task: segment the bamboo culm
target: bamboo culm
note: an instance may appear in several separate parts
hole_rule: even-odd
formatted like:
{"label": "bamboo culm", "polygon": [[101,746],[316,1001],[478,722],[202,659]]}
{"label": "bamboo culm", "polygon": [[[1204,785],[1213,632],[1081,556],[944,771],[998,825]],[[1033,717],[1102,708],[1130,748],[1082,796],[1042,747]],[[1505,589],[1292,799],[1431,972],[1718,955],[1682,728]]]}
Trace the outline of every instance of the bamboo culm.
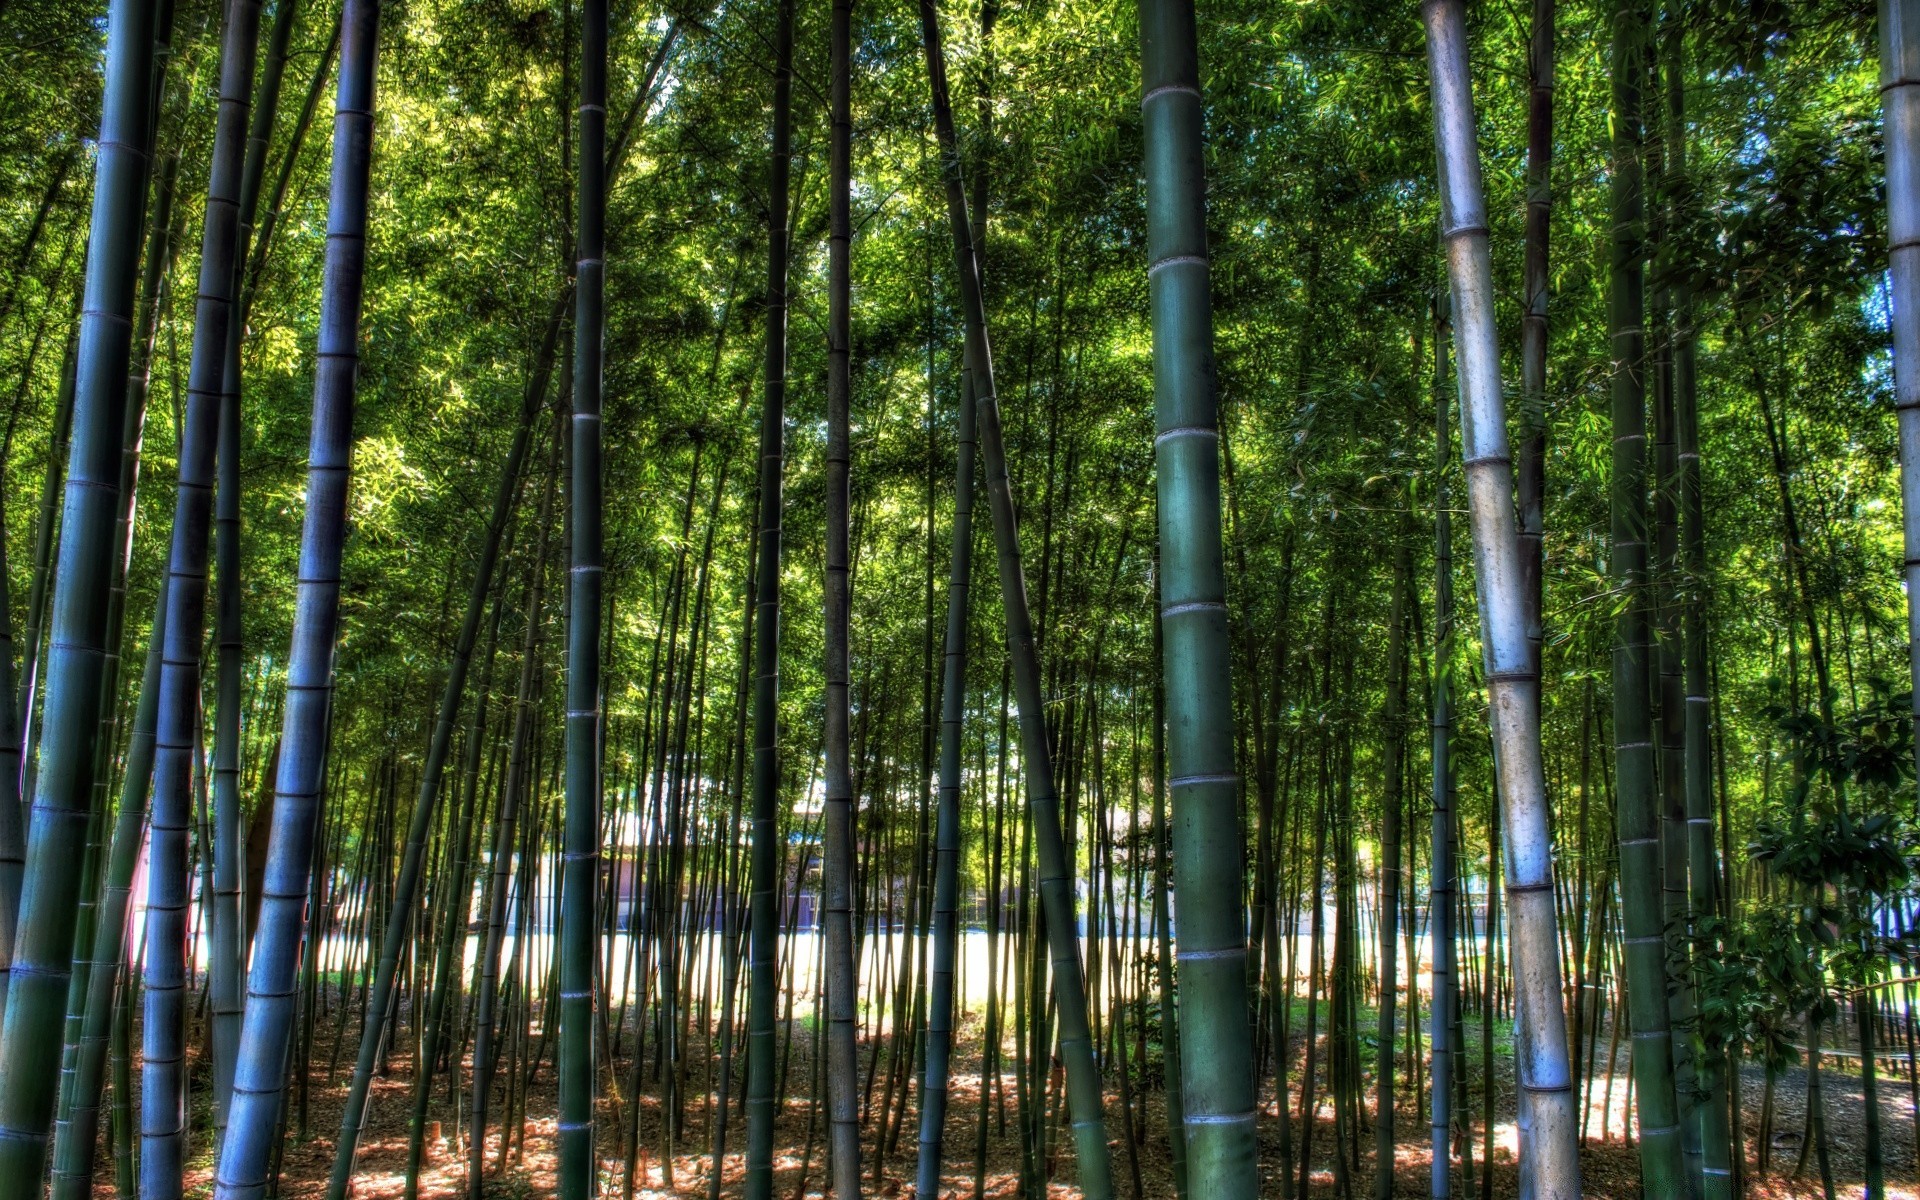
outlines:
{"label": "bamboo culm", "polygon": [[747,1200],[771,1200],[774,1121],[778,1106],[775,1094],[775,1010],[778,999],[778,723],[780,606],[787,331],[788,217],[791,158],[791,106],[794,0],[780,0],[776,22],[770,177],[768,192],[768,259],[764,391],[760,427],[753,670],[748,959],[747,1077],[744,1098],[747,1122],[745,1194]]}
{"label": "bamboo culm", "polygon": [[568,496],[571,518],[565,740],[565,781],[559,948],[559,1193],[563,1200],[587,1200],[595,1188],[594,1119],[595,1066],[594,1027],[594,971],[601,804],[600,647],[604,581],[602,557],[602,394],[604,327],[605,144],[608,11],[606,0],[586,0],[581,9],[581,72],[578,113],[578,176],[571,476]]}
{"label": "bamboo culm", "polygon": [[253,946],[228,1126],[217,1157],[215,1200],[260,1200],[268,1193],[281,1118],[314,849],[323,803],[349,487],[353,452],[353,420],[360,360],[359,337],[365,274],[379,10],[378,0],[347,0],[341,16],[340,55],[322,302],[297,595],[259,923]]}
{"label": "bamboo culm", "polygon": [[1160,567],[1158,619],[1161,625],[1168,792],[1172,801],[1174,899],[1178,906],[1177,955],[1186,1182],[1191,1195],[1249,1200],[1259,1195],[1255,1088],[1248,1039],[1247,951],[1242,888],[1220,886],[1243,872],[1222,532],[1218,424],[1206,226],[1202,104],[1194,10],[1191,0],[1141,0],[1140,9],[1150,295],[1152,315]]}
{"label": "bamboo culm", "polygon": [[0,1045],[0,1196],[39,1196],[52,1120],[80,891],[82,850],[88,834],[107,660],[116,648],[108,644],[108,599],[114,568],[114,542],[143,205],[150,161],[153,47],[157,5],[150,0],[117,0],[109,7],[103,102],[85,285],[74,363],[72,438],[67,450],[65,499],[58,554],[59,594],[53,608],[53,636],[46,664],[45,737],[20,889],[20,903]]}
{"label": "bamboo culm", "polygon": [[1081,1187],[1088,1200],[1109,1200],[1112,1194],[1110,1154],[1102,1108],[1102,1087],[1093,1053],[1085,981],[1074,914],[1073,871],[1068,856],[1054,780],[1039,664],[995,388],[993,362],[946,77],[938,14],[932,0],[921,0],[922,37],[930,79],[934,123],[942,157],[942,173],[965,318],[968,360],[971,364],[977,425],[995,543],[1007,648],[1011,662],[1029,814],[1057,1006],[1060,1053],[1066,1064],[1068,1112],[1072,1124]]}
{"label": "bamboo culm", "polygon": [[1442,211],[1442,238],[1447,250],[1455,324],[1462,439],[1501,817],[1506,830],[1505,880],[1516,1007],[1516,1067],[1530,1125],[1521,1144],[1522,1174],[1540,1200],[1575,1200],[1581,1193],[1575,1105],[1561,982],[1560,953],[1538,704],[1539,679],[1527,635],[1494,316],[1491,259],[1468,66],[1464,6],[1461,0],[1425,0],[1422,13],[1427,30]]}
{"label": "bamboo culm", "polygon": [[[166,581],[167,598],[154,761],[147,903],[143,1030],[140,1180],[143,1196],[167,1200],[180,1196],[186,1162],[186,1021],[191,771],[201,715],[201,659],[206,625],[212,508],[231,325],[235,315],[235,265],[240,252],[239,201],[259,28],[260,0],[228,0],[222,38],[219,101],[203,232],[195,325],[180,439],[178,478]],[[215,1092],[232,1069],[236,1031],[216,994],[214,1052]],[[215,882],[237,881],[238,837],[223,847],[215,834]],[[217,965],[218,980],[237,960]],[[239,813],[230,816],[236,835]]]}
{"label": "bamboo culm", "polygon": [[858,1109],[857,978],[852,913],[855,846],[853,785],[849,735],[851,573],[849,477],[851,473],[850,399],[851,207],[851,110],[852,0],[834,0],[831,10],[828,346],[825,606],[825,743],[823,889],[824,962],[827,1017],[826,1068],[831,1188],[836,1200],[860,1200],[861,1135]]}

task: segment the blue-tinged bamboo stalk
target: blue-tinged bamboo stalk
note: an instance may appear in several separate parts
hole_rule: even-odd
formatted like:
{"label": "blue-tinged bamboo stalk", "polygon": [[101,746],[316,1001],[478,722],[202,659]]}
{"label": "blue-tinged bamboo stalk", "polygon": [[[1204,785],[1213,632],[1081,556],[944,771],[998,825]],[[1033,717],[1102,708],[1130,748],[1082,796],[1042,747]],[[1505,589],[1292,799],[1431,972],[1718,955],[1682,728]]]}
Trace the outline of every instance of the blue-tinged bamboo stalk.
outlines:
{"label": "blue-tinged bamboo stalk", "polygon": [[348,489],[351,475],[373,134],[379,0],[346,0],[342,14],[331,186],[304,523],[269,845],[228,1123],[216,1160],[216,1200],[260,1200],[268,1190],[283,1105],[305,916],[325,780]]}
{"label": "blue-tinged bamboo stalk", "polygon": [[241,353],[250,294],[242,291],[268,146],[299,0],[277,0],[267,54],[245,139],[235,200],[236,250],[233,259],[233,314],[227,329],[217,421],[216,477],[214,522],[215,596],[215,683],[211,794],[213,814],[214,888],[209,916],[209,1001],[212,1020],[214,1137],[217,1145],[226,1125],[244,1002],[243,845],[240,785],[243,649],[240,577],[240,529]]}
{"label": "blue-tinged bamboo stalk", "polygon": [[81,880],[79,866],[90,818],[107,645],[107,600],[111,580],[143,203],[148,172],[155,8],[154,0],[114,0],[109,11],[104,93],[84,300],[76,347],[73,420],[58,559],[61,588],[52,615],[53,638],[46,662],[45,742],[21,888],[21,904],[4,1025],[0,1027],[0,1197],[39,1197],[54,1107],[64,1010]]}
{"label": "blue-tinged bamboo stalk", "polygon": [[[221,50],[220,90],[203,231],[194,331],[180,438],[176,495],[165,587],[168,593],[156,734],[147,897],[140,1174],[142,1195],[154,1200],[171,1200],[181,1194],[186,1158],[186,999],[188,992],[189,833],[192,821],[191,766],[201,707],[201,660],[205,628],[213,490],[239,255],[239,194],[258,37],[260,0],[228,0]],[[222,1043],[216,1019],[215,1080],[229,1069],[234,1047]]]}
{"label": "blue-tinged bamboo stalk", "polygon": [[1575,1103],[1561,983],[1560,954],[1538,704],[1539,678],[1528,636],[1494,314],[1491,257],[1474,117],[1463,0],[1427,0],[1423,5],[1432,85],[1443,242],[1446,246],[1454,315],[1462,441],[1498,790],[1505,830],[1504,880],[1514,981],[1517,1084],[1528,1098],[1520,1173],[1540,1200],[1575,1200],[1581,1193]]}
{"label": "blue-tinged bamboo stalk", "polygon": [[1920,758],[1920,0],[1879,0],[1880,85],[1884,111],[1889,250],[1895,403],[1899,431],[1905,556],[1904,573],[1908,603],[1911,677],[1915,680],[1913,721],[1916,756]]}
{"label": "blue-tinged bamboo stalk", "polygon": [[[162,168],[144,239],[145,261],[135,312],[134,337],[123,417],[121,467],[115,522],[113,571],[109,586],[106,642],[109,652],[102,684],[101,733],[93,785],[93,823],[70,981],[60,1097],[56,1115],[54,1185],[58,1191],[65,1170],[67,1186],[90,1192],[106,1044],[125,943],[125,900],[144,823],[154,723],[147,721],[147,754],[140,767],[138,818],[129,834],[124,816],[116,825],[112,850],[104,845],[112,755],[118,743],[125,609],[149,389],[151,358],[159,313],[159,291],[173,260],[172,205],[179,158],[177,149]],[[173,4],[163,0],[156,13],[152,92],[159,97],[172,51]],[[108,925],[100,924],[117,891],[121,914]],[[159,605],[149,639],[157,648],[164,625]],[[148,154],[153,154],[157,110],[149,124]],[[143,676],[141,697],[154,686],[158,673]],[[0,810],[18,811],[17,803],[0,794]],[[120,841],[132,837],[135,848],[122,848]]]}
{"label": "blue-tinged bamboo stalk", "polygon": [[1191,0],[1143,0],[1139,3],[1156,431],[1160,566],[1158,618],[1162,627],[1167,770],[1173,813],[1173,897],[1178,909],[1177,955],[1187,1186],[1191,1195],[1250,1200],[1259,1194],[1254,1077],[1250,1055],[1243,870],[1222,539],[1218,425],[1206,224],[1203,125],[1195,18]]}
{"label": "blue-tinged bamboo stalk", "polygon": [[1110,1153],[1104,1124],[1102,1085],[1093,1051],[1073,892],[1074,869],[1067,855],[1047,729],[1041,678],[995,388],[993,361],[945,68],[938,14],[933,0],[921,0],[922,39],[928,65],[934,124],[941,151],[944,188],[962,300],[979,440],[996,549],[996,562],[1017,708],[1029,814],[1057,1008],[1060,1054],[1065,1063],[1067,1096],[1081,1189],[1088,1200],[1107,1200],[1112,1194]]}
{"label": "blue-tinged bamboo stalk", "polygon": [[82,1200],[91,1195],[105,1064],[114,1015],[116,987],[130,985],[131,976],[123,977],[131,883],[144,836],[153,763],[167,590],[161,587],[156,598],[148,650],[126,756],[122,791],[89,958],[90,971],[83,1028],[76,1054],[69,1115],[57,1128],[52,1179],[53,1200]]}

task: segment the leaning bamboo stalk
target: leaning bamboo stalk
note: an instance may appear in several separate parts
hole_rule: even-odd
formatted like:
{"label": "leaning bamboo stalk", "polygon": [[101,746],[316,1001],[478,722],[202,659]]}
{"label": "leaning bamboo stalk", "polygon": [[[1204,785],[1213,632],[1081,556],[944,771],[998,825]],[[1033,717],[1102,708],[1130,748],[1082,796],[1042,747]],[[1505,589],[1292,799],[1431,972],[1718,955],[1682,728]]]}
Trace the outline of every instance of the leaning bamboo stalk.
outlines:
{"label": "leaning bamboo stalk", "polygon": [[[943,645],[935,837],[932,952],[926,1053],[915,1196],[930,1199],[940,1194],[953,1034],[954,974],[958,943],[958,882],[962,844],[960,827],[967,635],[971,601],[974,502],[977,438],[969,369],[958,408],[947,614]],[[998,1031],[990,1008],[986,1053],[993,1054]],[[975,211],[973,230],[979,233],[983,214]]]}
{"label": "leaning bamboo stalk", "polygon": [[228,1126],[219,1154],[215,1180],[216,1200],[260,1200],[268,1190],[286,1084],[286,1066],[297,997],[297,977],[327,755],[348,490],[353,454],[353,414],[360,359],[359,342],[365,267],[379,3],[375,0],[347,0],[343,11],[328,231],[298,588],[262,902],[250,970]]}
{"label": "leaning bamboo stalk", "polygon": [[1537,701],[1539,681],[1527,635],[1493,305],[1491,258],[1468,67],[1464,7],[1461,0],[1426,0],[1422,12],[1428,35],[1442,218],[1455,316],[1462,438],[1498,787],[1506,833],[1505,879],[1514,983],[1518,1085],[1529,1098],[1530,1127],[1521,1145],[1522,1173],[1542,1200],[1573,1200],[1581,1194],[1576,1119],[1562,991],[1549,827]]}
{"label": "leaning bamboo stalk", "polygon": [[514,432],[496,486],[493,507],[483,539],[421,777],[371,988],[354,1075],[346,1100],[330,1178],[329,1195],[338,1200],[346,1194],[385,1028],[395,1003],[394,984],[410,936],[425,856],[472,657],[517,490],[525,455],[558,346],[564,311],[564,295],[550,314]]}
{"label": "leaning bamboo stalk", "polygon": [[1060,1053],[1066,1064],[1067,1095],[1082,1190],[1090,1200],[1105,1200],[1112,1195],[1110,1155],[1102,1110],[1102,1088],[1093,1052],[1074,907],[1072,865],[1068,858],[1053,773],[1040,671],[994,381],[993,362],[947,84],[937,9],[931,0],[921,0],[922,37],[930,78],[935,129],[940,144],[946,199],[965,316],[968,360],[972,363],[977,423],[996,547],[1007,648],[1012,664],[1029,813],[1038,863],[1037,873],[1058,1007]]}
{"label": "leaning bamboo stalk", "polygon": [[[559,462],[560,442],[557,429],[550,450],[525,601],[526,628],[520,652],[520,671],[513,710],[509,757],[494,830],[490,883],[487,890],[487,929],[480,963],[473,1049],[467,1188],[470,1200],[479,1200],[483,1187],[485,1137],[497,1054],[494,1045],[499,1003],[500,960],[516,846],[516,832],[522,795],[528,790],[528,761],[538,675],[545,580]],[[523,858],[519,877],[524,879],[528,870]]]}

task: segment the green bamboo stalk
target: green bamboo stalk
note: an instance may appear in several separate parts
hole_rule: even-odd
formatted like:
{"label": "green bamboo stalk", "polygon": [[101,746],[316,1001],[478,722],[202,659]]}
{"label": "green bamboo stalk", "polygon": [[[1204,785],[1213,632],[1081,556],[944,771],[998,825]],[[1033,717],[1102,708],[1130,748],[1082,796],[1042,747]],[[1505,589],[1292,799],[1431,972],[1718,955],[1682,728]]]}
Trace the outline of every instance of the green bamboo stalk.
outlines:
{"label": "green bamboo stalk", "polygon": [[0,1027],[0,1197],[38,1198],[54,1107],[63,1017],[81,880],[78,869],[89,820],[106,656],[107,613],[138,264],[140,221],[148,170],[155,5],[151,0],[115,0],[109,9],[106,70],[84,309],[79,328],[73,426],[59,554],[61,598],[54,612],[52,649],[47,657],[46,734],[21,892],[20,918],[4,1025]]}
{"label": "green bamboo stalk", "polygon": [[1451,339],[1450,306],[1444,291],[1434,298],[1434,597],[1434,630],[1431,711],[1431,836],[1428,899],[1431,954],[1430,1051],[1432,1082],[1430,1196],[1435,1200],[1450,1200],[1454,1084],[1459,1048],[1454,1032],[1459,1000],[1454,927],[1457,883],[1454,857],[1453,784],[1451,770],[1453,621],[1452,538],[1446,470],[1451,454],[1447,363]]}
{"label": "green bamboo stalk", "polygon": [[145,665],[127,753],[121,796],[89,958],[91,968],[83,1029],[76,1057],[69,1117],[57,1127],[51,1193],[55,1200],[85,1200],[92,1192],[100,1102],[117,988],[131,981],[122,978],[131,884],[145,830],[149,790],[152,774],[167,593],[162,587],[157,593]]}
{"label": "green bamboo stalk", "polygon": [[1668,1010],[1659,816],[1655,791],[1648,619],[1646,609],[1647,545],[1644,257],[1644,171],[1641,160],[1642,88],[1647,41],[1646,16],[1638,0],[1618,0],[1613,12],[1611,209],[1613,214],[1610,317],[1613,357],[1612,399],[1611,572],[1624,597],[1615,623],[1613,713],[1622,920],[1643,1186],[1650,1194],[1679,1197],[1685,1188]]}
{"label": "green bamboo stalk", "polygon": [[1222,539],[1218,427],[1206,229],[1203,123],[1194,10],[1191,0],[1141,0],[1139,6],[1154,372],[1160,561],[1158,618],[1162,626],[1168,787],[1173,803],[1174,897],[1178,905],[1178,986],[1181,1014],[1181,1060],[1188,1190],[1200,1196],[1251,1200],[1259,1194],[1254,1077],[1247,1049],[1249,1003],[1239,804]]}
{"label": "green bamboo stalk", "polygon": [[768,237],[764,398],[760,426],[759,515],[754,635],[753,750],[750,848],[749,989],[745,1102],[747,1122],[746,1200],[770,1200],[772,1191],[773,1124],[776,1115],[774,1026],[777,997],[777,866],[779,765],[777,757],[782,499],[787,342],[788,211],[790,202],[793,0],[780,0],[776,22],[771,155],[767,213]]}
{"label": "green bamboo stalk", "polygon": [[[1102,1109],[1102,1089],[1092,1045],[1073,899],[1073,866],[1068,857],[1054,778],[1039,665],[995,389],[993,362],[947,83],[937,9],[931,0],[920,0],[921,28],[930,79],[935,129],[941,149],[943,178],[966,324],[967,356],[973,368],[977,429],[984,458],[1008,650],[1012,666],[1030,818],[1038,862],[1037,873],[1058,1007],[1060,1053],[1066,1064],[1067,1092],[1082,1191],[1089,1200],[1108,1200],[1112,1193],[1110,1158]],[[1244,1035],[1244,995],[1240,1000]]]}
{"label": "green bamboo stalk", "polygon": [[581,10],[581,77],[578,116],[578,207],[571,480],[568,496],[572,538],[569,597],[565,745],[564,857],[561,885],[559,1041],[559,1191],[564,1200],[587,1200],[594,1192],[597,1173],[594,1146],[595,1047],[593,1022],[596,895],[599,869],[601,693],[601,624],[603,612],[601,415],[604,331],[604,225],[606,202],[605,125],[608,5],[605,0],[586,0]]}
{"label": "green bamboo stalk", "polygon": [[[1697,328],[1691,289],[1683,272],[1676,272],[1669,288],[1672,389],[1677,443],[1677,499],[1680,525],[1679,576],[1685,704],[1683,739],[1684,802],[1688,834],[1689,916],[1695,924],[1716,914],[1720,873],[1713,821],[1711,708],[1705,594],[1709,581],[1701,479],[1698,409]],[[1696,1073],[1707,1097],[1698,1107],[1703,1200],[1732,1200],[1735,1190],[1729,1094],[1738,1077],[1729,1073],[1729,1046],[1719,1038],[1708,1038]],[[1684,181],[1688,171],[1684,33],[1680,20],[1672,19],[1665,28],[1667,118],[1666,167],[1670,177]]]}
{"label": "green bamboo stalk", "polygon": [[[837,1200],[859,1200],[861,1144],[857,1089],[857,987],[852,918],[855,804],[849,742],[851,572],[850,563],[851,376],[850,353],[851,256],[851,108],[852,0],[834,0],[831,7],[828,345],[826,470],[824,843],[822,880],[825,994],[828,1021],[825,1046],[831,1190]],[[918,1193],[930,1197],[938,1195],[937,1187]]]}

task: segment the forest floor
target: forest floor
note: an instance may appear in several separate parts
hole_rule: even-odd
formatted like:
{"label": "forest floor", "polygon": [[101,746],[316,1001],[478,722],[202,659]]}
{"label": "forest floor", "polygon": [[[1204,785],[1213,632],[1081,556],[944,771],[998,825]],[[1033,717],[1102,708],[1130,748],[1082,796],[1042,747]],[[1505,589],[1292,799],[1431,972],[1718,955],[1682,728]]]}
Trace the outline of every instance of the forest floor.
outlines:
{"label": "forest floor", "polygon": [[[1798,1180],[1789,1177],[1800,1149],[1805,1110],[1805,1071],[1796,1065],[1776,1081],[1772,1173],[1761,1179],[1752,1174],[1764,1079],[1758,1068],[1746,1068],[1743,1090],[1750,1198],[1798,1200],[1822,1195],[1812,1154]],[[352,1193],[358,1200],[396,1200],[403,1196],[409,1125],[410,1063],[396,1052],[387,1076],[376,1079]],[[689,1200],[708,1196],[710,1108],[698,1092],[704,1069],[691,1070],[685,1136],[667,1176],[658,1153],[659,1127],[654,1096],[641,1097],[644,1152],[633,1195],[641,1200]],[[776,1126],[775,1195],[785,1200],[820,1196],[824,1180],[823,1134],[804,1092],[812,1074],[806,1029],[796,1022],[788,1101]],[[1120,1093],[1110,1086],[1107,1103],[1116,1196],[1131,1200],[1173,1196],[1159,1088],[1135,1094],[1136,1144],[1131,1155],[1123,1143]],[[498,1126],[488,1140],[487,1194],[503,1200],[554,1195],[554,1075],[549,1062],[529,1094],[524,1143],[501,1173],[491,1173],[498,1156]],[[1627,1079],[1625,1051],[1620,1052],[1605,1140],[1601,1137],[1604,1073],[1597,1081],[1582,1158],[1585,1194],[1595,1200],[1639,1200],[1636,1149],[1623,1138]],[[283,1150],[281,1198],[307,1200],[324,1194],[351,1061],[329,1082],[319,1074],[311,1082],[309,1137],[290,1136]],[[1857,1060],[1826,1058],[1822,1078],[1838,1196],[1860,1196],[1865,1123]],[[1900,1073],[1879,1082],[1885,1154],[1891,1200],[1920,1200],[1912,1094],[1902,1060]],[[980,1077],[955,1070],[951,1090],[945,1197],[974,1197]],[[439,1095],[428,1128],[420,1197],[465,1196],[464,1156],[451,1144],[455,1126]],[[1008,1071],[1004,1135],[996,1113],[986,1152],[981,1196],[1005,1200],[1019,1195],[1020,1155],[1012,1074]],[[1396,1197],[1426,1197],[1430,1162],[1426,1122],[1403,1087],[1397,1122]],[[1496,1052],[1497,1097],[1491,1196],[1502,1199],[1517,1195],[1511,1056]],[[917,1103],[884,1160],[871,1196],[902,1197],[911,1194],[917,1139]],[[1328,1157],[1335,1137],[1331,1108],[1323,1103],[1316,1123],[1310,1199],[1342,1196]],[[624,1151],[611,1119],[603,1077],[601,1116],[602,1195],[622,1195]],[[1263,1196],[1280,1196],[1278,1122],[1268,1091],[1261,1124]],[[740,1194],[745,1124],[736,1116],[731,1125],[722,1193]],[[1077,1197],[1070,1143],[1051,1162],[1049,1198]],[[1371,1193],[1374,1133],[1364,1128],[1353,1195]],[[1456,1165],[1455,1195],[1484,1195],[1483,1130],[1475,1128],[1475,1185],[1470,1191]],[[210,1195],[211,1155],[202,1146],[186,1194]],[[979,1026],[963,1029],[955,1067],[979,1063]],[[875,1088],[863,1172],[873,1181],[873,1141],[884,1084],[884,1069]],[[1477,1079],[1478,1041],[1469,1031],[1468,1059]],[[111,1179],[111,1165],[103,1163],[102,1184]],[[1060,1129],[1052,1141],[1071,1143]]]}

